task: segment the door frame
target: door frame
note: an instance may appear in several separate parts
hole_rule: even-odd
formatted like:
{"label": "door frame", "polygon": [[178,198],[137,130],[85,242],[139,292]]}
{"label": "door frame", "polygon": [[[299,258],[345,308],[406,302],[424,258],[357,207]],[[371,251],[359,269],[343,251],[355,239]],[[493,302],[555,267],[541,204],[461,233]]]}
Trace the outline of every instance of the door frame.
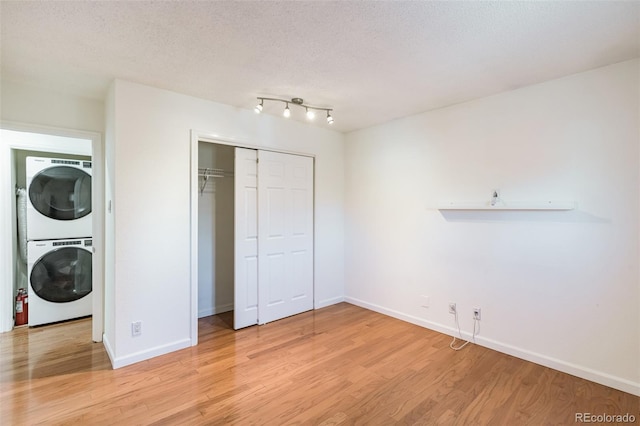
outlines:
{"label": "door frame", "polygon": [[[102,341],[104,329],[104,153],[101,133],[85,131],[2,121],[0,125],[0,129],[28,133],[87,140],[91,141],[92,173],[92,235],[94,251],[92,276],[93,290],[92,340],[97,343]],[[11,197],[15,197],[15,191],[11,184],[13,167],[11,162],[13,150],[30,150],[55,153],[64,153],[75,154],[45,143],[39,144],[34,142],[26,143],[17,143],[2,141],[0,148],[0,182],[0,205],[11,206]],[[14,300],[13,288],[15,278],[13,265],[15,261],[13,246],[13,238],[1,238],[5,242],[0,244],[0,261],[3,265],[4,273],[0,275],[0,300]],[[2,303],[0,307],[0,333],[13,330],[13,310],[8,303]],[[0,219],[0,235],[13,235],[13,228],[12,214],[7,214]],[[6,207],[5,212],[10,210]]]}
{"label": "door frame", "polygon": [[[298,155],[313,158],[315,164],[315,155],[308,153],[257,145],[246,140],[230,137],[226,137],[213,133],[195,129],[191,129],[190,134],[191,139],[190,154],[190,269],[190,326],[190,334],[191,346],[198,345],[198,201],[199,195],[198,172],[198,143],[203,142],[249,149],[277,152],[287,154]],[[315,220],[314,222],[314,291],[314,310],[316,297],[315,276]],[[315,175],[314,178],[314,199],[313,210],[315,219]]]}

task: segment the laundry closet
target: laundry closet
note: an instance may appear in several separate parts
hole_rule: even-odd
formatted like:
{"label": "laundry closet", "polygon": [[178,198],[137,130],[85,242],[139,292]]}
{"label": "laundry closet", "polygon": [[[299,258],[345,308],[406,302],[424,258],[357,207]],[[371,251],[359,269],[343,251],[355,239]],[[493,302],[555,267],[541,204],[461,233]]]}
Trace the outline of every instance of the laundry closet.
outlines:
{"label": "laundry closet", "polygon": [[91,202],[92,178],[92,167],[91,156],[15,149],[12,153],[12,167],[15,192],[16,230],[13,243],[14,255],[14,294],[18,294],[19,289],[24,289],[22,300],[16,300],[14,311],[16,325],[38,326],[92,315],[92,207]]}
{"label": "laundry closet", "polygon": [[234,310],[234,329],[263,324],[313,309],[314,305],[313,266],[313,221],[314,159],[308,156],[237,147],[200,141],[198,145],[197,169],[198,253],[198,318]]}

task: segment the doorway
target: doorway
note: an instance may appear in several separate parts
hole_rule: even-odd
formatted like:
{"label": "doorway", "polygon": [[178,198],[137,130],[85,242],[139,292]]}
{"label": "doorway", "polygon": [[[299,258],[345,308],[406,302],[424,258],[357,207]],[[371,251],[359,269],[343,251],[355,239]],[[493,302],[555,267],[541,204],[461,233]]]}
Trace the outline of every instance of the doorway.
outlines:
{"label": "doorway", "polygon": [[241,147],[237,143],[192,138],[192,315],[192,344],[197,344],[197,320],[209,312],[219,313],[234,310],[234,329],[265,323],[313,309],[314,304],[313,267],[313,158],[309,156]]}
{"label": "doorway", "polygon": [[62,158],[92,158],[94,164],[91,185],[91,203],[94,211],[91,225],[92,239],[93,267],[91,272],[94,298],[91,302],[92,316],[92,340],[98,342],[102,341],[103,325],[103,306],[102,289],[103,253],[102,249],[104,216],[103,211],[103,190],[102,143],[100,135],[90,132],[21,126],[4,125],[2,130],[2,145],[0,149],[0,189],[0,202],[2,209],[0,216],[0,225],[3,237],[0,246],[0,261],[5,262],[0,287],[5,302],[0,307],[0,332],[10,331],[13,327],[13,303],[7,303],[14,300],[14,287],[17,283],[24,288],[25,269],[18,267],[20,255],[17,234],[16,193],[15,189],[22,180],[22,173],[16,170],[16,162],[22,165],[21,159],[28,155],[44,156]]}

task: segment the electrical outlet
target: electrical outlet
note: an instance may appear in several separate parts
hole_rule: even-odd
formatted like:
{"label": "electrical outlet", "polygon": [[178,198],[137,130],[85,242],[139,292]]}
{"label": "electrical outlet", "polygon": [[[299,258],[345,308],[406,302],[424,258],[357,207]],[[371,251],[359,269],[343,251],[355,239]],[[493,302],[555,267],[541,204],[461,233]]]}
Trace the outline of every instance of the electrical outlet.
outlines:
{"label": "electrical outlet", "polygon": [[452,314],[456,314],[456,303],[449,303],[449,313]]}
{"label": "electrical outlet", "polygon": [[131,332],[133,337],[138,336],[140,336],[142,333],[142,322],[140,321],[135,321],[137,322],[132,322],[131,327]]}
{"label": "electrical outlet", "polygon": [[473,319],[479,321],[481,318],[481,309],[479,308],[474,308],[473,311]]}
{"label": "electrical outlet", "polygon": [[429,308],[430,304],[430,297],[426,295],[422,295],[420,299],[421,299],[421,307],[425,308]]}

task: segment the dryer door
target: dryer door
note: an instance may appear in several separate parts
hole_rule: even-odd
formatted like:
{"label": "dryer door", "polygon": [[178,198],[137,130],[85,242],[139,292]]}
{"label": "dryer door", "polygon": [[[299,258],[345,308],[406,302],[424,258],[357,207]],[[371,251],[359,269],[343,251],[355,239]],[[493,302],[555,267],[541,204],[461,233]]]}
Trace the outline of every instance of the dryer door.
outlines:
{"label": "dryer door", "polygon": [[72,220],[81,218],[91,213],[91,176],[82,170],[74,167],[64,166],[56,166],[45,169],[34,177],[29,187],[29,198],[34,208],[43,215],[56,220]]}
{"label": "dryer door", "polygon": [[92,253],[84,249],[76,247],[63,247],[54,250],[44,255],[34,264],[30,278],[30,282],[33,290],[40,298],[52,302],[60,303],[71,302],[83,298],[92,291]]}

